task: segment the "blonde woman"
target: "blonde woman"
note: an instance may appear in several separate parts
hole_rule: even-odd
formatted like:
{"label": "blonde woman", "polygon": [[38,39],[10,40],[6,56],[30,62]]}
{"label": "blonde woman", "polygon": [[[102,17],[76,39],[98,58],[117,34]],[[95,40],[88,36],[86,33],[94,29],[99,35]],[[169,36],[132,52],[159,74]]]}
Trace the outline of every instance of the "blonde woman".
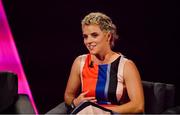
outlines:
{"label": "blonde woman", "polygon": [[84,17],[81,23],[82,25],[82,32],[84,43],[87,48],[89,52],[86,54],[81,55],[76,58],[72,66],[64,96],[65,103],[69,108],[73,109],[80,105],[81,103],[86,102],[91,102],[97,104],[97,105],[112,111],[116,113],[144,113],[144,98],[142,85],[140,75],[136,66],[132,60],[125,58],[122,53],[116,52],[112,50],[116,40],[119,38],[116,32],[116,27],[108,16],[102,13],[98,12],[93,12]]}

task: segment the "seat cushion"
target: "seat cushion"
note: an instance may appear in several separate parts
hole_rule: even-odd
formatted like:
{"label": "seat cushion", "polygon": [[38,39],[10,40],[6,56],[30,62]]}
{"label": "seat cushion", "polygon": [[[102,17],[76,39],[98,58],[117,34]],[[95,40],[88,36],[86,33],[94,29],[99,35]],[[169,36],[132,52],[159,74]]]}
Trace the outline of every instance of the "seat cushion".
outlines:
{"label": "seat cushion", "polygon": [[35,114],[35,112],[28,96],[29,95],[23,94],[19,94],[17,100],[16,99],[15,103],[13,103],[10,107],[6,109],[3,113],[8,114]]}

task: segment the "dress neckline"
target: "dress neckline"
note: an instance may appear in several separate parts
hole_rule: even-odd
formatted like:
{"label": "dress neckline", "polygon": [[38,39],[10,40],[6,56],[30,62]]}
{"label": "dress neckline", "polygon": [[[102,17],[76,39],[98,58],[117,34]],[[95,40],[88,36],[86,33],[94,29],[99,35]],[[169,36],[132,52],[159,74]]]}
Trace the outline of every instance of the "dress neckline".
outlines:
{"label": "dress neckline", "polygon": [[117,61],[118,59],[119,61],[119,58],[123,55],[121,53],[117,53],[120,55],[118,56],[111,62],[110,63],[98,64],[91,61],[91,54],[88,54],[89,58],[89,64],[93,63],[92,64],[92,65],[103,66],[111,64]]}

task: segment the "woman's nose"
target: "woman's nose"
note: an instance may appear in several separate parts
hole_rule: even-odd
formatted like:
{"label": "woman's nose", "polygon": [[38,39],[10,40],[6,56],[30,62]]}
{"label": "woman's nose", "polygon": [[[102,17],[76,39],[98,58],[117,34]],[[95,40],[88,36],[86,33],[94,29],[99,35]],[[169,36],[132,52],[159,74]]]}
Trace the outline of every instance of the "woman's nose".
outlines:
{"label": "woman's nose", "polygon": [[87,43],[92,43],[93,41],[92,37],[87,37],[86,42]]}

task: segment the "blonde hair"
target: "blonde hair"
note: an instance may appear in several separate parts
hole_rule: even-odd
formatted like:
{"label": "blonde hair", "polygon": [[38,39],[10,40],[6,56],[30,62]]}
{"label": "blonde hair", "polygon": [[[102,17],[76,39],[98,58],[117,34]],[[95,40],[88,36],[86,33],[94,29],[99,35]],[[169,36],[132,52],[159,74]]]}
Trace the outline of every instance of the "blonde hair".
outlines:
{"label": "blonde hair", "polygon": [[99,12],[93,12],[91,13],[90,13],[84,17],[84,18],[81,22],[82,27],[85,25],[89,25],[94,24],[99,25],[100,29],[103,31],[110,32],[112,37],[110,41],[110,45],[112,49],[113,48],[115,43],[115,42],[118,38],[116,27],[113,23],[111,19],[111,18],[104,14]]}

